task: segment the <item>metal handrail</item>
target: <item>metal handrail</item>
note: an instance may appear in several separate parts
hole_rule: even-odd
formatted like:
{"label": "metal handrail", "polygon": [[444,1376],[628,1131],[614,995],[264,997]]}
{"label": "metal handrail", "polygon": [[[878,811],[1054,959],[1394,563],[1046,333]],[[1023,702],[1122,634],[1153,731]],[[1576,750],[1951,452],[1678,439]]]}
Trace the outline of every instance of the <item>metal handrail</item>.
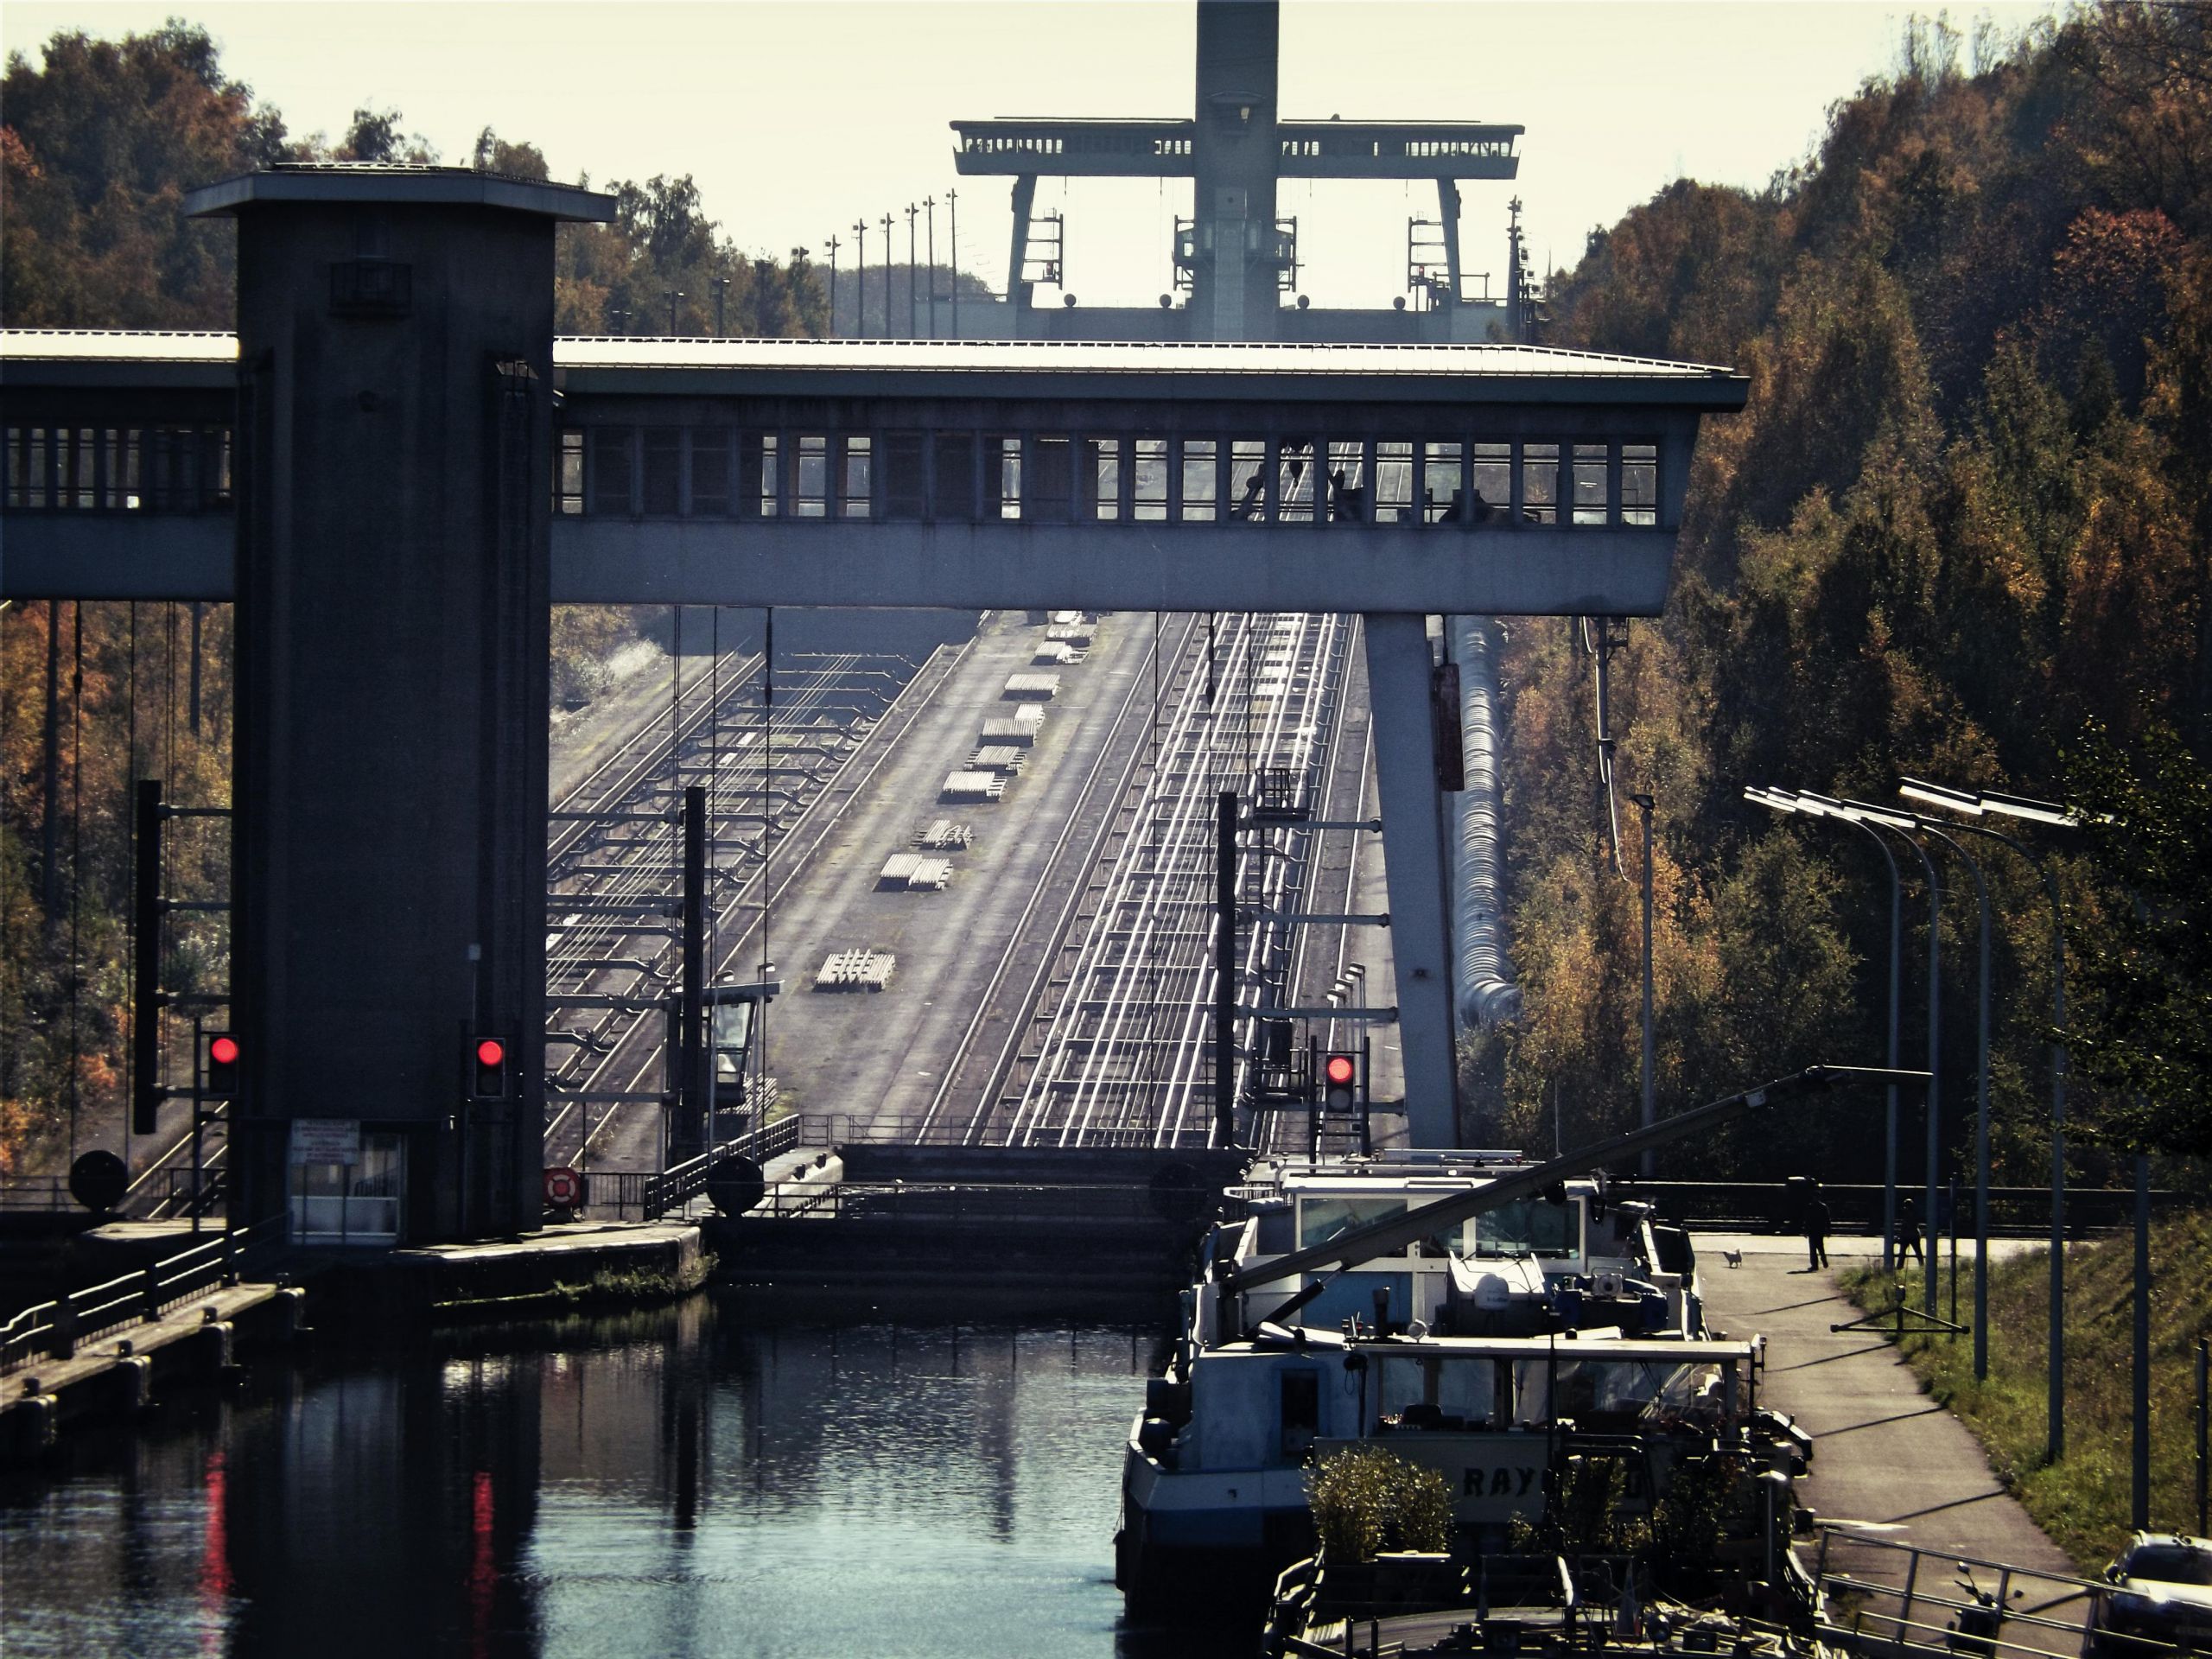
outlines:
{"label": "metal handrail", "polygon": [[744,1155],[758,1163],[796,1148],[800,1143],[800,1121],[794,1116],[759,1125],[664,1172],[645,1182],[642,1207],[645,1219],[656,1219],[683,1204],[704,1188],[709,1174],[727,1158]]}
{"label": "metal handrail", "polygon": [[267,1244],[284,1239],[286,1217],[279,1214],[246,1227],[207,1236],[194,1245],[99,1284],[67,1291],[60,1298],[24,1308],[0,1327],[0,1376],[9,1375],[32,1357],[73,1358],[79,1344],[114,1329],[137,1323],[151,1323],[213,1284],[237,1284],[248,1256]]}
{"label": "metal handrail", "polygon": [[[2113,1587],[2108,1583],[1869,1536],[1847,1527],[1823,1526],[1815,1573],[1823,1590],[1842,1591],[1859,1601],[1852,1614],[1852,1635],[1901,1648],[1992,1659],[2065,1659],[2083,1650],[2084,1622],[2092,1623]],[[1907,1558],[1902,1586],[1836,1570],[1828,1565],[1830,1548],[1836,1544]],[[1993,1577],[1993,1606],[1943,1583],[1926,1588],[1924,1566],[1948,1573],[1965,1567]],[[2131,1659],[2152,1659],[2180,1650],[2173,1644],[2130,1633],[2124,1639]],[[2027,1580],[2058,1592],[2015,1611],[2011,1605],[2016,1586]],[[2051,1611],[2078,1602],[2089,1605],[2085,1621],[2050,1617]],[[1995,1624],[1986,1635],[1962,1629],[1971,1614],[1986,1614]],[[2024,1634],[2051,1633],[2056,1643],[2007,1639],[2005,1630],[2017,1628]]]}

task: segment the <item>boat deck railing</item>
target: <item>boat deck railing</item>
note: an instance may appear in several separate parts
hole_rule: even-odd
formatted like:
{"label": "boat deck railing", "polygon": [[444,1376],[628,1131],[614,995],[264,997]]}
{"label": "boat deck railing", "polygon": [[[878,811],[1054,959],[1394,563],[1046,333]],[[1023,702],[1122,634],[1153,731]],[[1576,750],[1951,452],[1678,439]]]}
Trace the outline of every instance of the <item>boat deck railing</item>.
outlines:
{"label": "boat deck railing", "polygon": [[2161,1659],[2187,1650],[2150,1637],[2101,1630],[2111,1583],[1928,1548],[1841,1525],[1822,1524],[1812,1567],[1829,1610],[1822,1637],[1866,1659],[1911,1659],[1914,1655],[1941,1654],[1948,1659]]}

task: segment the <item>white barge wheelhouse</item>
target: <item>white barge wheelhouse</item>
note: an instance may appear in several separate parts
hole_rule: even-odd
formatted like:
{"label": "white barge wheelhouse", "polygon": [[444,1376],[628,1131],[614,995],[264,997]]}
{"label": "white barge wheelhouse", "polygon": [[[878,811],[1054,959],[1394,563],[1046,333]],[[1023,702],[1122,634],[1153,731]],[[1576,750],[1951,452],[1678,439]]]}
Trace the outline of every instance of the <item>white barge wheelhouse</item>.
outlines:
{"label": "white barge wheelhouse", "polygon": [[[1688,1236],[1653,1223],[1647,1205],[1610,1199],[1597,1181],[1573,1179],[1339,1264],[1268,1280],[1268,1264],[1531,1168],[1512,1154],[1416,1154],[1263,1167],[1243,1190],[1246,1217],[1216,1229],[1205,1247],[1200,1281],[1184,1294],[1180,1330],[1166,1376],[1153,1380],[1127,1448],[1116,1577],[1135,1605],[1256,1592],[1313,1544],[1304,1483],[1308,1465],[1348,1446],[1371,1441],[1440,1472],[1452,1495],[1455,1524],[1477,1541],[1502,1543],[1511,1521],[1541,1517],[1548,1471],[1565,1448],[1600,1445],[1629,1460],[1631,1505],[1649,1503],[1682,1452],[1749,1444],[1762,1418],[1754,1398],[1763,1344],[1707,1335]],[[1802,1455],[1785,1423],[1778,1447],[1764,1433],[1778,1462]]]}

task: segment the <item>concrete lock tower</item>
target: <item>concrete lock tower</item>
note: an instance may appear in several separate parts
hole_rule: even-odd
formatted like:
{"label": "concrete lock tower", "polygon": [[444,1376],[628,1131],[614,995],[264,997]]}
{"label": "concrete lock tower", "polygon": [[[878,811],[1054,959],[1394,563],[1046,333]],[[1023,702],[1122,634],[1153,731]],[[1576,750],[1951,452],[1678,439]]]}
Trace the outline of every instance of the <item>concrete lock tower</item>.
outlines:
{"label": "concrete lock tower", "polygon": [[243,1056],[233,1138],[237,1216],[257,1220],[290,1207],[296,1236],[482,1237],[533,1226],[541,1209],[551,391],[556,223],[611,219],[608,196],[442,167],[283,166],[194,192],[187,211],[238,220],[237,603],[233,1008]]}
{"label": "concrete lock tower", "polygon": [[1287,263],[1277,223],[1279,8],[1274,3],[1236,5],[1202,4],[1197,10],[1196,118],[1192,308],[1198,319],[1198,338],[1222,340],[1273,338],[1281,272]]}

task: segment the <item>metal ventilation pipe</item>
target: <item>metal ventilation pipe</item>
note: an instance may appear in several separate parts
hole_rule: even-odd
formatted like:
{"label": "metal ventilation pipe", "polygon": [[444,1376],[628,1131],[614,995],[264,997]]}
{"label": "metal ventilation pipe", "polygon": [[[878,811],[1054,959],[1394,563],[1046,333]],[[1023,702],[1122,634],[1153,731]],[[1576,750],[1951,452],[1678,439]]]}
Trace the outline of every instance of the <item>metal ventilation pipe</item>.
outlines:
{"label": "metal ventilation pipe", "polygon": [[1460,1022],[1468,1028],[1510,1023],[1519,1016],[1522,998],[1510,953],[1503,911],[1504,872],[1502,838],[1502,719],[1499,705],[1497,665],[1499,632],[1494,619],[1453,616],[1446,620],[1448,654],[1459,666],[1465,786],[1453,800],[1452,894],[1456,988]]}

